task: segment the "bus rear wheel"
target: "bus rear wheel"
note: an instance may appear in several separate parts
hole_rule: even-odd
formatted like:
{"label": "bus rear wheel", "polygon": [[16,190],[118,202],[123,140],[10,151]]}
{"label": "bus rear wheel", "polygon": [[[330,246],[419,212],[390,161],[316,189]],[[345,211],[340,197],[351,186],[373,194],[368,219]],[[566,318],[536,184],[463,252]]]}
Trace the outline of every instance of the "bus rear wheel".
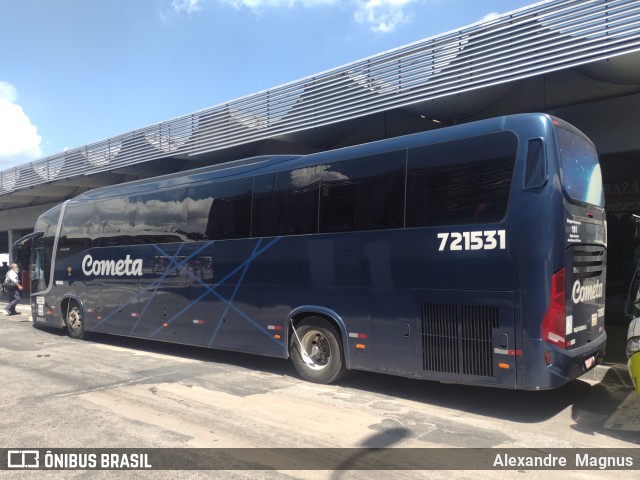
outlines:
{"label": "bus rear wheel", "polygon": [[75,303],[71,303],[67,309],[65,321],[67,328],[68,333],[71,338],[78,339],[83,339],[85,335],[84,325],[83,323],[82,312],[79,306]]}
{"label": "bus rear wheel", "polygon": [[295,367],[302,378],[315,383],[328,384],[336,381],[343,376],[346,371],[342,346],[340,339],[334,328],[325,320],[316,317],[312,317],[303,320],[294,327],[296,331],[291,334],[290,345],[291,357]]}

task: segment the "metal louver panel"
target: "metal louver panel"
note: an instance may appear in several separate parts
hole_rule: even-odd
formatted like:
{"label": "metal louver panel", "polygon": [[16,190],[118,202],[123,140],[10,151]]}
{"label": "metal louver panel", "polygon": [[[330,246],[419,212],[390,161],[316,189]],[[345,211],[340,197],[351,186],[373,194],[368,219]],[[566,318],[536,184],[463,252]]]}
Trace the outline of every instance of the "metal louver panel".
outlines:
{"label": "metal louver panel", "polygon": [[422,305],[422,330],[423,365],[424,371],[480,377],[494,377],[493,360],[493,330],[499,328],[499,310],[497,306],[483,306],[427,303]]}
{"label": "metal louver panel", "polygon": [[640,2],[633,0],[550,0],[503,15],[492,21],[479,23],[392,50],[325,72],[172,120],[124,134],[0,172],[0,194],[75,175],[85,175],[170,156],[196,155],[368,115],[395,108],[409,107],[420,108],[420,104],[437,98],[589,63],[640,50]]}
{"label": "metal louver panel", "polygon": [[493,351],[492,338],[493,330],[499,327],[499,316],[498,307],[475,306],[463,305],[461,307],[462,346],[463,358],[462,373],[466,375],[482,376],[493,377]]}
{"label": "metal louver panel", "polygon": [[457,332],[457,319],[456,304],[422,304],[423,340],[422,344],[424,361],[423,366],[424,370],[447,373],[459,373],[459,336]]}

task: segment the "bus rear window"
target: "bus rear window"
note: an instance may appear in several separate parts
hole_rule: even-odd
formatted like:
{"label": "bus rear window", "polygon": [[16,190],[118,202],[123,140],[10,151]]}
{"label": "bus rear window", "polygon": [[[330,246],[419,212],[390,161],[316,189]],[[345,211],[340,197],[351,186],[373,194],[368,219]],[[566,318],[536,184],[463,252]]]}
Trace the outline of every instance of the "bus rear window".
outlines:
{"label": "bus rear window", "polygon": [[601,171],[596,150],[592,144],[577,134],[563,128],[557,128],[557,132],[564,189],[571,199],[601,207],[604,207],[604,196]]}

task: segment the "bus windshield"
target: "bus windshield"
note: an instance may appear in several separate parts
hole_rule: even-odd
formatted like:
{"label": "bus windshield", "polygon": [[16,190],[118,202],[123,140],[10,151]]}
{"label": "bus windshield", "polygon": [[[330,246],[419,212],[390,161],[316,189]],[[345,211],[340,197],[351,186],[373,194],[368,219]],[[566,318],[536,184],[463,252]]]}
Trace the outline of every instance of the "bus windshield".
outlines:
{"label": "bus windshield", "polygon": [[32,292],[41,292],[46,290],[49,285],[48,281],[51,273],[54,241],[56,236],[61,206],[57,206],[44,214],[37,221],[34,231],[42,233],[42,235],[34,239],[31,254],[31,288]]}
{"label": "bus windshield", "polygon": [[564,189],[571,199],[601,207],[604,207],[604,196],[601,171],[596,150],[592,144],[577,134],[564,128],[557,128],[558,145],[560,154],[560,161],[563,177]]}

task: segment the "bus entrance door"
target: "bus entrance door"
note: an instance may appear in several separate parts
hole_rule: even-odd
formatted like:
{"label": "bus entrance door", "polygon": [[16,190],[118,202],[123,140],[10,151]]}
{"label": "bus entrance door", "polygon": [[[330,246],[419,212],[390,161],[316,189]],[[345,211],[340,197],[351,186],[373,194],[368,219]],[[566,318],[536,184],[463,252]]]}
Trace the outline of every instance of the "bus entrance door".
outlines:
{"label": "bus entrance door", "polygon": [[[31,280],[40,281],[44,275],[41,271],[39,276],[37,271],[32,271],[32,267],[30,261],[32,249],[34,245],[34,240],[38,239],[42,237],[42,232],[36,232],[23,237],[14,243],[12,247],[12,255],[13,261],[19,265],[22,271],[24,294],[31,290]],[[4,281],[4,277],[2,277],[2,281]],[[38,288],[35,289],[37,292]]]}

